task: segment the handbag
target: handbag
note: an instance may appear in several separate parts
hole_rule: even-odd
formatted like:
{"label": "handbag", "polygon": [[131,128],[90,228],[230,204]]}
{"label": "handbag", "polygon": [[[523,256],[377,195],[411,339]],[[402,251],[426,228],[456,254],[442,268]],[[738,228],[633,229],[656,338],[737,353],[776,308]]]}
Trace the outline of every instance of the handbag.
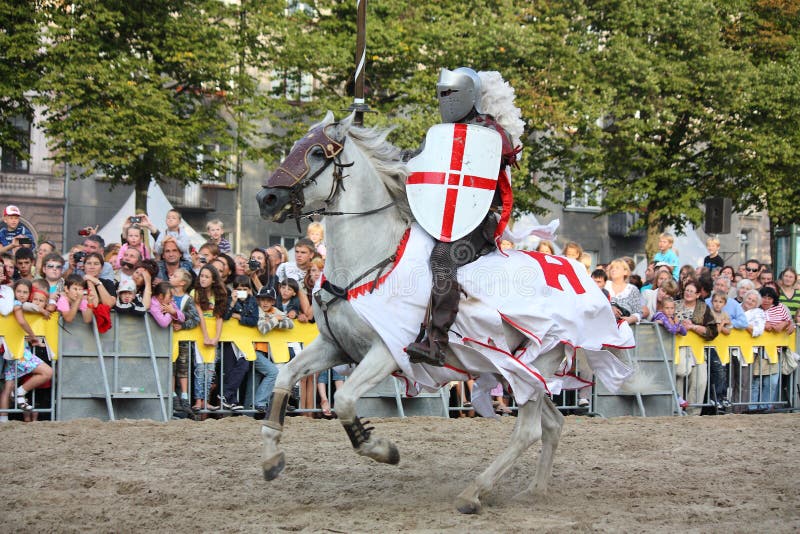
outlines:
{"label": "handbag", "polygon": [[781,360],[781,373],[784,375],[791,375],[797,369],[798,365],[798,360],[800,360],[800,356],[796,353],[792,351],[786,350],[783,352],[783,356]]}

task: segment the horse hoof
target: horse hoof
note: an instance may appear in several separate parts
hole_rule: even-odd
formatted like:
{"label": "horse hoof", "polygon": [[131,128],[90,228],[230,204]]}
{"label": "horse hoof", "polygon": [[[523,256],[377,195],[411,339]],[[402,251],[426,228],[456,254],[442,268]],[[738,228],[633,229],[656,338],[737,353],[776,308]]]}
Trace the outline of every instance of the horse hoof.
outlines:
{"label": "horse hoof", "polygon": [[273,458],[266,460],[262,463],[263,474],[265,481],[271,481],[278,477],[285,467],[285,458],[284,453],[281,452]]}
{"label": "horse hoof", "polygon": [[479,502],[465,502],[460,505],[457,508],[458,511],[463,514],[477,514],[481,512],[481,507]]}
{"label": "horse hoof", "polygon": [[391,444],[386,462],[391,465],[395,465],[399,464],[400,458],[399,449],[393,444]]}

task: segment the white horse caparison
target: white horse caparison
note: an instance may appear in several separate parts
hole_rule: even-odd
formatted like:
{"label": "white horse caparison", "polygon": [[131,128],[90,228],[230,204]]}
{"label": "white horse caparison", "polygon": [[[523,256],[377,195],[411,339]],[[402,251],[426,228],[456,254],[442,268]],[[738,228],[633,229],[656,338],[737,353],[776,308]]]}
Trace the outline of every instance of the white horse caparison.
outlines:
{"label": "white horse caparison", "polygon": [[[278,171],[268,179],[258,196],[262,218],[281,222],[288,216],[298,216],[304,205],[325,205],[327,255],[325,272],[330,283],[341,288],[373,280],[377,273],[372,267],[385,264],[392,255],[412,219],[405,196],[406,165],[400,159],[398,150],[386,141],[387,131],[359,127],[352,124],[352,116],[337,124],[329,111],[324,121],[297,143]],[[399,368],[381,337],[357,313],[346,300],[340,298],[327,302],[325,311],[315,301],[314,312],[320,335],[281,370],[276,382],[269,413],[262,428],[263,444],[263,473],[266,480],[273,480],[285,468],[285,455],[279,448],[287,402],[292,385],[301,377],[344,363],[357,362],[355,369],[335,395],[336,412],[357,453],[387,464],[399,463],[399,452],[394,444],[363,425],[356,413],[356,401]],[[480,512],[480,498],[491,490],[497,481],[530,446],[541,439],[542,447],[534,480],[525,491],[535,495],[546,491],[564,419],[547,395],[541,394],[519,406],[517,419],[508,447],[457,497],[457,509],[464,514]],[[536,358],[536,367],[545,377],[553,376],[565,357],[563,345]],[[527,339],[520,333],[518,347]]]}

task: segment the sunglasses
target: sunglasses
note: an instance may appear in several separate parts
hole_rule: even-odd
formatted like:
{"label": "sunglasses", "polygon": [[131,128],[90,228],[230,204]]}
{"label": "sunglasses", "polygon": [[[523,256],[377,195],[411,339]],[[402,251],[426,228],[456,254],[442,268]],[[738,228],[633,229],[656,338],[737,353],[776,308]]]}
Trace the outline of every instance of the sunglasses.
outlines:
{"label": "sunglasses", "polygon": [[46,266],[45,267],[49,269],[62,269],[62,265],[56,264],[46,264]]}
{"label": "sunglasses", "polygon": [[757,268],[746,268],[746,271],[751,272],[757,272],[761,269]]}

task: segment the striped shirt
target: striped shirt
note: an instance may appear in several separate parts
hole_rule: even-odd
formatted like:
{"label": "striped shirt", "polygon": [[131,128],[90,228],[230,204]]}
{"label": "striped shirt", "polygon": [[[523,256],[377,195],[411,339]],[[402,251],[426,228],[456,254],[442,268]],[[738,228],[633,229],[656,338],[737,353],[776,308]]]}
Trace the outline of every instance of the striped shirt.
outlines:
{"label": "striped shirt", "polygon": [[800,291],[793,290],[792,296],[788,297],[782,292],[784,291],[779,291],[779,302],[783,304],[787,307],[792,318],[796,317],[798,309],[800,309]]}

